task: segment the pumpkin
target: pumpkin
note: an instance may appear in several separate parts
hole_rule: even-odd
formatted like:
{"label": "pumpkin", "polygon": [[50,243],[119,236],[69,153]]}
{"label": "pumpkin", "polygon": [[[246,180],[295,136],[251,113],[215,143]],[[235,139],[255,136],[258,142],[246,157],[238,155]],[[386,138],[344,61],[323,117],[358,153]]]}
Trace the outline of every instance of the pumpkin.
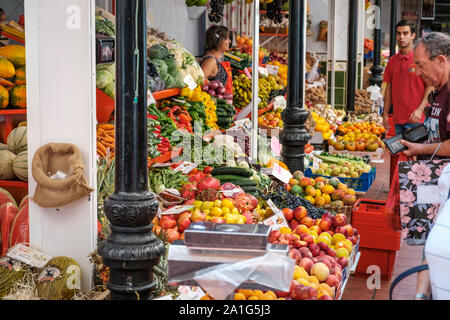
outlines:
{"label": "pumpkin", "polygon": [[18,85],[25,85],[26,83],[26,69],[24,68],[18,68],[20,69],[16,69],[15,80],[15,84]]}
{"label": "pumpkin", "polygon": [[18,85],[13,88],[10,92],[10,104],[12,107],[21,108],[26,108],[26,86],[24,85]]}
{"label": "pumpkin", "polygon": [[10,150],[16,154],[18,154],[23,151],[27,150],[27,127],[23,126],[21,127],[15,128],[15,129],[11,131],[7,138],[7,143]]}
{"label": "pumpkin", "polygon": [[26,56],[25,46],[21,45],[7,45],[9,46],[0,47],[0,56],[4,57],[10,61],[17,68],[23,67],[25,66]]}
{"label": "pumpkin", "polygon": [[7,180],[12,179],[15,177],[14,172],[12,167],[12,163],[16,156],[15,154],[8,150],[1,150],[0,153],[0,180]]}
{"label": "pumpkin", "polygon": [[23,181],[28,181],[28,153],[27,151],[23,151],[17,155],[13,161],[12,164],[13,171],[16,177]]}
{"label": "pumpkin", "polygon": [[38,278],[37,289],[38,297],[47,300],[72,300],[76,290],[80,289],[81,279],[81,271],[80,267],[76,261],[68,257],[56,257],[49,260]]}
{"label": "pumpkin", "polygon": [[7,107],[9,103],[9,94],[8,90],[4,87],[0,85],[0,109],[3,109]]}
{"label": "pumpkin", "polygon": [[26,273],[28,267],[20,262],[5,256],[5,257],[0,258],[0,298],[2,298],[10,293],[17,281],[19,281],[23,279]]}
{"label": "pumpkin", "polygon": [[0,77],[3,78],[7,79],[12,78],[15,76],[15,68],[13,64],[7,59],[4,57],[0,56]]}

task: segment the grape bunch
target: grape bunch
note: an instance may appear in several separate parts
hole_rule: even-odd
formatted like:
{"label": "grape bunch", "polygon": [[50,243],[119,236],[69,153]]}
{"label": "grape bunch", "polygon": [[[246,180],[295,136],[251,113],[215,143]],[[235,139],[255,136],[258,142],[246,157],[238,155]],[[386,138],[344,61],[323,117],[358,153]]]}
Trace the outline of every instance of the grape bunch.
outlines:
{"label": "grape bunch", "polygon": [[211,22],[218,23],[222,20],[223,16],[225,1],[226,0],[211,0],[211,11],[208,15],[209,21]]}
{"label": "grape bunch", "polygon": [[265,200],[271,199],[276,206],[280,209],[288,208],[294,210],[300,206],[307,208],[308,216],[314,219],[318,219],[322,217],[327,211],[323,209],[314,206],[307,200],[306,200],[300,196],[293,195],[284,188],[282,186],[278,186],[276,191],[270,192],[265,196],[264,195],[260,196]]}
{"label": "grape bunch", "polygon": [[271,2],[266,4],[267,12],[267,17],[271,20],[279,24],[281,24],[283,20],[282,8],[285,2],[289,1],[287,0],[275,0]]}

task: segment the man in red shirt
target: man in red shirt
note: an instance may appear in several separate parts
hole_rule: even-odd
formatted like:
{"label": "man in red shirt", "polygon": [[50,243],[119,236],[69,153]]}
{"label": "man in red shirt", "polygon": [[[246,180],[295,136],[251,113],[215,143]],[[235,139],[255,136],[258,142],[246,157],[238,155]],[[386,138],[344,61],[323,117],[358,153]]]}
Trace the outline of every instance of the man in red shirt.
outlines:
{"label": "man in red shirt", "polygon": [[428,97],[433,89],[432,87],[426,87],[425,83],[416,73],[416,69],[413,58],[413,41],[416,37],[415,28],[410,22],[402,20],[396,25],[396,33],[397,43],[400,49],[398,53],[392,57],[385,68],[384,77],[384,81],[387,85],[385,90],[383,120],[383,126],[389,130],[388,119],[388,114],[391,104],[393,104],[393,118],[395,124],[396,134],[401,134],[403,131],[423,122],[425,118],[423,112],[428,103]]}

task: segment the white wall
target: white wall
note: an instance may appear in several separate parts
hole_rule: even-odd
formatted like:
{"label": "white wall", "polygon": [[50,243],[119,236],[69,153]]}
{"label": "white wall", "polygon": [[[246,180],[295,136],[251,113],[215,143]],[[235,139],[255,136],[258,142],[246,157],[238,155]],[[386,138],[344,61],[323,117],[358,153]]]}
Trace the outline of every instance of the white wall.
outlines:
{"label": "white wall", "polygon": [[329,4],[329,0],[313,0],[309,1],[310,13],[310,18],[312,21],[311,28],[313,35],[307,37],[307,51],[318,53],[327,53],[327,42],[321,41],[316,41],[319,34],[320,27],[319,26],[320,22],[324,20],[329,22],[329,12],[328,8]]}
{"label": "white wall", "polygon": [[5,11],[7,16],[7,20],[12,20],[17,22],[19,19],[20,15],[24,15],[24,0],[0,0],[0,8],[1,8]]}
{"label": "white wall", "polygon": [[197,56],[203,54],[200,44],[204,36],[204,26],[201,18],[194,20],[190,20],[187,13],[187,8],[184,0],[147,0],[147,17],[151,27],[159,29],[167,34],[171,38],[173,38],[183,44],[184,47],[193,54]]}

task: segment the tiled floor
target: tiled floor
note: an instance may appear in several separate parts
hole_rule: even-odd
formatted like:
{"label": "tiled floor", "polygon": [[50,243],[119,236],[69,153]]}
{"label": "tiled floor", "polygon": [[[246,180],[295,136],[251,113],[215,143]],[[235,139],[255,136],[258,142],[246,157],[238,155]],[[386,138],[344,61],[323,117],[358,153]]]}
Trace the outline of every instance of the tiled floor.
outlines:
{"label": "tiled floor", "polygon": [[[353,275],[349,278],[347,285],[343,294],[342,300],[389,300],[389,291],[391,282],[401,273],[410,268],[421,264],[423,246],[410,246],[403,242],[397,256],[392,277],[389,281],[381,281],[380,289],[369,289],[367,283],[367,277],[357,277]],[[370,190],[362,197],[368,199],[374,199],[386,201],[388,196],[389,190],[390,158],[388,151],[384,157],[384,164],[376,164],[377,172],[376,178]],[[393,293],[393,300],[412,300],[415,294],[417,275],[412,275],[405,279],[397,285]]]}

